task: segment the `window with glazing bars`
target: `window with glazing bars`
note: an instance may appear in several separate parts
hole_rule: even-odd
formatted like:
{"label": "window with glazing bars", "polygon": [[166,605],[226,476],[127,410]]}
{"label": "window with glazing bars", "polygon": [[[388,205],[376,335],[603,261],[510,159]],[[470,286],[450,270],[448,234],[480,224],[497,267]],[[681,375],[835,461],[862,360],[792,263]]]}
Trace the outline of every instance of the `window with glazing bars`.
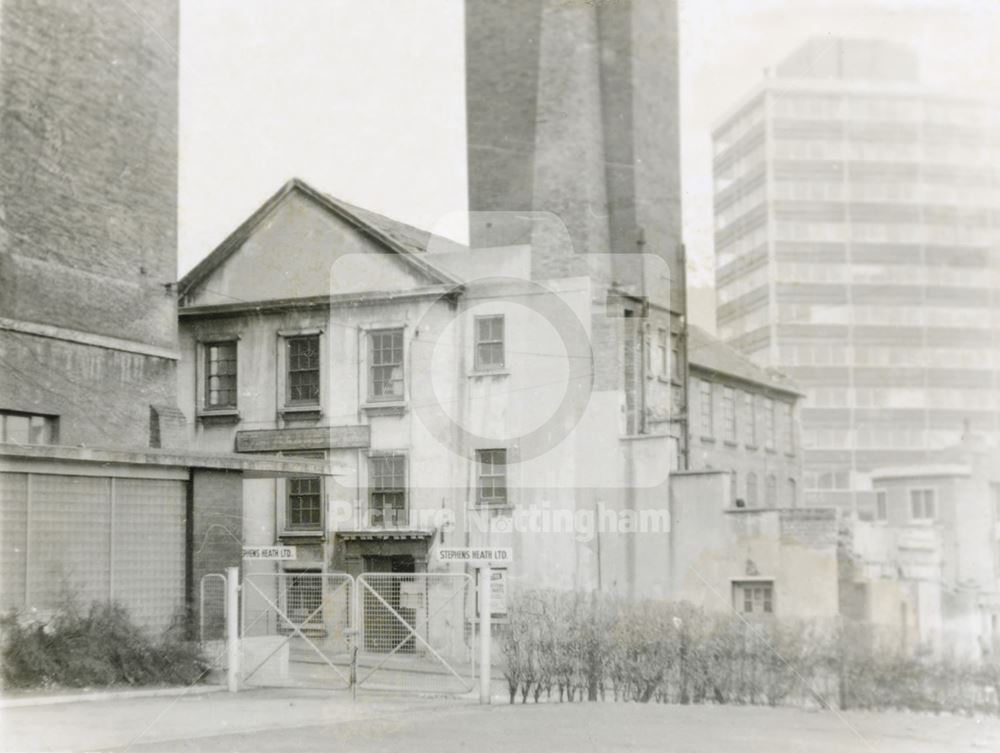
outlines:
{"label": "window with glazing bars", "polygon": [[735,395],[735,391],[729,387],[724,387],[722,398],[723,418],[724,440],[735,443],[737,438],[737,425]]}
{"label": "window with glazing bars", "polygon": [[290,404],[315,404],[319,402],[320,388],[320,358],[319,335],[308,335],[289,338],[287,344],[287,399]]}
{"label": "window with glazing bars", "polygon": [[750,508],[756,508],[759,504],[759,500],[758,479],[756,473],[752,472],[748,472],[746,480],[746,494],[747,506]]}
{"label": "window with glazing bars", "polygon": [[784,451],[789,454],[794,454],[795,450],[794,443],[794,417],[792,407],[789,403],[781,402],[782,443]]}
{"label": "window with glazing bars", "polygon": [[734,607],[739,611],[745,614],[773,614],[773,582],[751,582],[737,582],[733,584],[734,596]]}
{"label": "window with glazing bars", "polygon": [[930,520],[936,518],[936,502],[934,489],[915,489],[910,490],[911,512],[911,516],[913,520]]}
{"label": "window with glazing bars", "polygon": [[237,341],[226,341],[224,342],[209,343],[204,346],[205,360],[205,408],[210,409],[235,408],[237,404]]}
{"label": "window with glazing bars", "polygon": [[754,395],[748,392],[744,392],[743,397],[745,420],[745,444],[752,447],[757,446],[756,414]]}
{"label": "window with glazing bars", "polygon": [[4,411],[0,411],[0,441],[15,444],[58,444],[58,417],[43,415]]}
{"label": "window with glazing bars", "polygon": [[666,378],[669,376],[669,334],[666,329],[660,328],[657,333],[657,342],[658,362],[659,376]]}
{"label": "window with glazing bars", "polygon": [[369,483],[369,518],[371,526],[403,526],[407,524],[406,505],[406,458],[402,455],[371,456],[368,461]]}
{"label": "window with glazing bars", "polygon": [[478,501],[483,504],[503,504],[507,502],[506,449],[484,449],[476,451],[476,455],[478,470]]}
{"label": "window with glazing bars", "polygon": [[764,419],[765,447],[768,449],[775,449],[775,419],[774,404],[773,400],[769,398],[765,398],[764,403]]}
{"label": "window with glazing bars", "polygon": [[702,380],[699,383],[699,403],[701,422],[701,433],[703,437],[710,438],[714,436],[713,420],[712,383]]}
{"label": "window with glazing bars", "polygon": [[887,504],[888,498],[887,490],[876,490],[875,495],[875,520],[881,522],[887,521],[888,517],[888,508]]}
{"label": "window with glazing bars", "polygon": [[307,530],[320,529],[322,522],[322,503],[321,478],[313,475],[312,477],[292,477],[287,480],[287,507],[286,524],[289,529]]}
{"label": "window with glazing bars", "polygon": [[389,400],[403,398],[403,380],[404,376],[403,357],[403,329],[398,329],[372,331],[369,334],[370,388],[370,400]]}
{"label": "window with glazing bars", "polygon": [[481,370],[502,368],[505,364],[504,341],[504,317],[501,315],[476,317],[476,336],[475,369]]}

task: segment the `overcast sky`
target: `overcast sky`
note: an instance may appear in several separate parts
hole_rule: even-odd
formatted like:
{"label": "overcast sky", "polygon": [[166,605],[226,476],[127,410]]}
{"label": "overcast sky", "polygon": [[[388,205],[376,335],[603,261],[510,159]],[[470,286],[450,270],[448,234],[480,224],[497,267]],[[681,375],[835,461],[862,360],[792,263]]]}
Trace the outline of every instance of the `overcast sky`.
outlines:
{"label": "overcast sky", "polygon": [[[291,176],[300,176],[325,192],[407,222],[453,236],[460,233],[466,198],[462,0],[181,0],[180,273],[186,272]],[[1000,93],[1000,0],[680,0],[684,233],[692,263],[692,283],[712,284],[710,129],[722,112],[760,80],[763,71],[811,35],[848,34],[910,42],[922,53],[924,77],[933,84]],[[692,311],[693,318],[711,326],[709,314]]]}

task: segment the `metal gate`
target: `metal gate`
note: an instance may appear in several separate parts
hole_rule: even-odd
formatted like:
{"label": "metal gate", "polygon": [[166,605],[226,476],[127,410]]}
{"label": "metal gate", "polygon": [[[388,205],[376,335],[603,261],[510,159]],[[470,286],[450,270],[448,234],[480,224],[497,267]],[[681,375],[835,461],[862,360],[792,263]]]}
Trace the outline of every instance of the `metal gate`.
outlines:
{"label": "metal gate", "polygon": [[311,572],[245,573],[239,586],[237,568],[230,568],[229,577],[209,573],[199,583],[199,639],[213,669],[224,670],[231,692],[243,687],[275,686],[450,693],[467,693],[475,688],[481,648],[476,626],[477,587],[471,574],[462,573],[366,573],[355,579],[348,574]]}
{"label": "metal gate", "polygon": [[245,686],[279,686],[341,688],[350,688],[351,657],[351,634],[354,628],[354,578],[344,573],[283,572],[279,573],[246,573],[243,578],[241,592],[241,632],[240,683]]}
{"label": "metal gate", "polygon": [[475,613],[476,588],[472,576],[464,573],[366,573],[357,578],[357,607],[358,629],[357,684],[359,688],[396,689],[460,693],[470,691],[475,687],[476,667],[476,643],[473,628]]}

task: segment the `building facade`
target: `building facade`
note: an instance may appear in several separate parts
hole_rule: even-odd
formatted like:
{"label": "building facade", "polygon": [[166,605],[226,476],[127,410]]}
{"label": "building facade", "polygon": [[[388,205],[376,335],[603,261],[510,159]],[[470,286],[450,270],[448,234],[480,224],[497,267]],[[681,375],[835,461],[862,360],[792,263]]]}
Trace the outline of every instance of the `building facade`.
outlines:
{"label": "building facade", "polygon": [[860,473],[879,467],[923,462],[957,440],[967,418],[975,429],[995,436],[1000,428],[998,396],[998,217],[1000,213],[1000,175],[995,166],[1000,151],[997,110],[982,102],[932,92],[918,82],[916,57],[908,49],[878,41],[825,38],[809,41],[780,64],[753,93],[739,101],[714,131],[715,237],[718,330],[721,338],[758,362],[787,372],[807,393],[802,409],[806,501],[870,509],[873,498],[858,494]]}
{"label": "building facade", "polygon": [[935,464],[877,469],[870,474],[875,502],[872,519],[855,521],[852,527],[851,566],[842,587],[845,615],[870,622],[885,633],[888,639],[907,649],[922,647],[975,659],[994,656],[1000,648],[1000,483],[996,451],[984,443],[982,436],[966,435],[961,444],[943,451]]}
{"label": "building facade", "polygon": [[758,366],[737,351],[693,325],[688,328],[689,373],[688,470],[722,470],[730,472],[731,496],[734,506],[741,508],[795,508],[801,505],[801,470],[802,458],[798,420],[798,402],[802,396],[790,380],[778,372]]}
{"label": "building facade", "polygon": [[85,609],[93,600],[121,602],[139,625],[159,631],[193,614],[200,575],[241,563],[243,477],[327,471],[305,457],[299,460],[187,453],[185,420],[177,405],[176,219],[177,215],[177,3],[144,1],[113,6],[90,1],[50,3],[2,0],[0,8],[0,292],[0,610],[17,610],[22,618],[45,619],[69,598]]}
{"label": "building facade", "polygon": [[668,331],[670,312],[585,276],[534,279],[530,247],[471,250],[327,196],[293,179],[181,282],[181,400],[194,446],[203,450],[314,456],[338,468],[338,477],[248,482],[245,539],[252,544],[296,543],[299,557],[285,569],[313,571],[390,572],[449,571],[435,556],[440,546],[506,546],[515,554],[509,577],[536,586],[609,590],[631,595],[665,593],[665,550],[655,533],[577,530],[581,516],[656,516],[666,530],[669,471],[680,440],[671,417],[672,385],[646,377],[646,331]]}
{"label": "building facade", "polygon": [[169,446],[182,436],[174,400],[176,360],[177,55],[177,4],[150,2],[109,10],[96,2],[45,4],[8,0],[0,4],[0,103],[4,149],[0,161],[3,225],[0,235],[0,352],[6,372],[0,405],[4,418],[2,441],[98,445]]}
{"label": "building facade", "polygon": [[[796,511],[785,499],[748,505],[734,497],[729,470],[678,471],[682,438],[674,410],[678,381],[669,342],[670,313],[585,275],[538,280],[531,246],[467,249],[325,195],[293,179],[181,282],[181,395],[193,445],[203,450],[312,456],[337,469],[334,476],[248,481],[243,538],[249,545],[295,544],[298,557],[280,566],[284,573],[457,572],[437,556],[442,547],[507,546],[514,560],[499,572],[511,587],[598,590],[630,597],[694,598],[711,609],[744,608],[743,589],[755,582],[751,610],[798,617],[835,614],[837,591],[834,511]],[[715,346],[741,366],[703,354],[699,375],[758,395],[763,425],[768,400],[793,406],[795,390],[716,342]],[[797,482],[797,458],[781,444],[766,448],[763,435],[759,454],[747,449],[739,467],[761,467],[761,494],[770,475]],[[764,588],[782,603],[763,601]]]}

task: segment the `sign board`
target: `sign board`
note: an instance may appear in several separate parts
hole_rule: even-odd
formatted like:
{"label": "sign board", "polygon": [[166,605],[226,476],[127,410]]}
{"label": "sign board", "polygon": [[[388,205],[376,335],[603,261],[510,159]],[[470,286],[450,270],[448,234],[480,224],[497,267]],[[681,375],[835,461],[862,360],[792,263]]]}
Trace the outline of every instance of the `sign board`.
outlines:
{"label": "sign board", "polygon": [[243,559],[256,560],[296,560],[296,546],[244,546],[242,555]]}
{"label": "sign board", "polygon": [[[507,569],[495,569],[490,572],[491,606],[491,614],[493,618],[506,617],[508,613],[507,606]],[[480,613],[478,599],[476,612],[478,617]]]}
{"label": "sign board", "polygon": [[423,607],[424,595],[420,583],[416,582],[401,581],[399,584],[399,604],[400,608],[417,610]]}
{"label": "sign board", "polygon": [[450,548],[442,547],[438,549],[438,562],[477,565],[489,565],[493,566],[507,564],[513,561],[512,549],[508,548],[474,547],[454,547]]}

